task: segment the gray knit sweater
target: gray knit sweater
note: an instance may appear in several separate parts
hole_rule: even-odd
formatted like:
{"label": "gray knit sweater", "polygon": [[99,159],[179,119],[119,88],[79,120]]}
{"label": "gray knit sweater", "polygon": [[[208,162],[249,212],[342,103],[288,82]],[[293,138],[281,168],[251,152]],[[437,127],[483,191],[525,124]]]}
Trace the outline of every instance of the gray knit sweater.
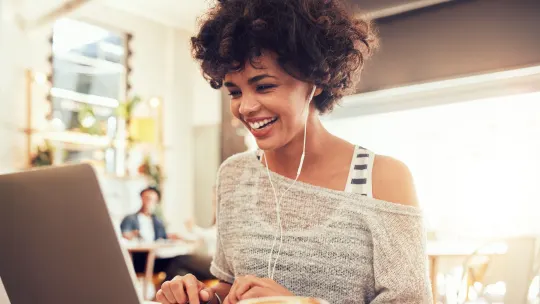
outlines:
{"label": "gray knit sweater", "polygon": [[[432,303],[425,248],[425,239],[421,211],[416,208],[387,202],[365,197],[357,193],[346,193],[297,182],[284,197],[281,204],[281,215],[284,231],[283,244],[276,268],[274,279],[296,295],[318,297],[333,303]],[[260,163],[254,152],[247,152],[231,157],[221,166],[218,176],[217,194],[218,198],[218,246],[211,268],[212,273],[220,279],[232,283],[235,277],[249,275],[268,277],[268,261],[275,235],[279,233],[275,209],[275,200],[265,167]],[[273,182],[280,194],[294,181],[271,172]]]}

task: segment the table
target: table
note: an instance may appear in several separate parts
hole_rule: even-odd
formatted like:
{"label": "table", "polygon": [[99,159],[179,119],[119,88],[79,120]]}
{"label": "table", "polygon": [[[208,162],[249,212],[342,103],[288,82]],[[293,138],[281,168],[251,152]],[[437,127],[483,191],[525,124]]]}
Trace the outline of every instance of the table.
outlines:
{"label": "table", "polygon": [[432,293],[434,302],[436,303],[437,289],[437,282],[438,266],[440,258],[466,258],[476,253],[478,254],[491,256],[496,255],[501,255],[507,253],[508,246],[504,243],[491,243],[487,247],[485,242],[473,241],[427,241],[427,253],[429,260],[429,273],[432,286]]}
{"label": "table", "polygon": [[[506,244],[502,243],[490,243],[490,246],[483,247],[487,243],[476,241],[444,241],[427,241],[427,253],[429,260],[429,273],[432,286],[432,292],[435,302],[437,293],[437,284],[436,280],[438,271],[438,266],[440,258],[465,258],[476,253],[484,255],[498,255],[505,254],[507,250]],[[198,243],[191,243],[172,241],[167,242],[145,243],[128,243],[124,245],[130,254],[137,252],[143,252],[147,253],[147,260],[143,285],[143,296],[146,300],[146,292],[148,285],[152,280],[154,264],[157,257],[168,257],[191,254],[196,250]]]}
{"label": "table", "polygon": [[132,255],[133,253],[140,252],[147,254],[147,260],[145,269],[145,273],[143,281],[143,287],[142,294],[144,299],[147,300],[147,291],[148,285],[152,280],[155,261],[156,258],[165,258],[183,255],[187,255],[192,253],[198,248],[198,243],[194,242],[174,241],[160,241],[151,243],[127,242],[123,244],[124,248]]}

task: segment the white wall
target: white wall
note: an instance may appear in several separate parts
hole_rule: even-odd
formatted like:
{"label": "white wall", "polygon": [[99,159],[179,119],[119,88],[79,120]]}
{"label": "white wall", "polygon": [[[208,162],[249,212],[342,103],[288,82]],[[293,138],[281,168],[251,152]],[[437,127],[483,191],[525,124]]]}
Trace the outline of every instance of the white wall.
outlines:
{"label": "white wall", "polygon": [[[164,187],[164,209],[171,230],[179,230],[185,219],[192,216],[194,200],[193,165],[193,104],[205,108],[205,103],[215,104],[219,103],[218,93],[202,82],[197,66],[191,58],[189,47],[189,39],[191,33],[175,29],[105,6],[98,0],[75,13],[72,17],[133,34],[132,46],[133,54],[131,61],[132,70],[131,81],[133,87],[132,92],[146,98],[153,96],[162,96],[164,111],[165,173],[167,178]],[[24,164],[24,136],[18,130],[25,126],[24,87],[24,69],[28,67],[38,71],[47,72],[48,67],[47,58],[51,52],[48,40],[50,29],[44,28],[29,35],[19,31],[12,20],[3,19],[1,24],[0,47],[3,52],[0,79],[0,102],[3,109],[0,113],[0,172],[8,172],[22,168]],[[44,99],[47,88],[38,88],[34,100],[41,105],[45,105]],[[199,120],[214,121],[219,116],[215,112],[208,117],[199,109]],[[35,117],[43,117],[46,108],[36,106]],[[216,108],[209,105],[208,109]]]}
{"label": "white wall", "polygon": [[194,219],[198,225],[207,227],[213,223],[214,207],[212,203],[214,194],[213,187],[215,184],[217,172],[220,164],[220,134],[221,124],[214,124],[216,125],[196,126],[194,130],[194,160],[196,169],[194,174],[195,190],[195,197]]}
{"label": "white wall", "polygon": [[[200,72],[194,80],[195,101],[193,105],[193,122],[195,126],[204,126],[221,124],[221,91],[212,89],[206,80],[202,76]],[[223,110],[229,111],[229,108]]]}
{"label": "white wall", "polygon": [[[217,173],[220,163],[220,156],[221,110],[221,92],[217,90],[208,91],[209,85],[202,76],[196,77],[195,84],[196,101],[193,105],[194,141],[193,149],[195,166],[194,179],[195,183],[194,187],[195,193],[194,198],[195,202],[194,217],[196,223],[202,226],[209,226],[213,221],[213,209],[212,198],[214,194],[212,189],[215,183]],[[230,110],[226,107],[225,112]]]}
{"label": "white wall", "polygon": [[[0,48],[2,52],[0,59],[0,105],[2,109],[0,113],[0,173],[25,168],[26,154],[25,137],[22,129],[26,127],[25,80],[25,69],[30,68],[38,71],[47,72],[48,68],[47,58],[50,53],[50,47],[48,41],[48,30],[35,31],[31,33],[24,33],[16,26],[13,13],[7,2],[4,2],[0,23]],[[46,87],[34,85],[33,92],[35,103],[34,112],[45,111],[46,107],[45,99],[46,95]],[[34,125],[43,125],[44,119],[34,119]]]}
{"label": "white wall", "polygon": [[540,209],[538,202],[540,198],[540,116],[540,93],[530,93],[454,104],[330,121],[325,123],[331,132],[352,142],[373,150],[377,153],[393,156],[405,162],[410,168],[414,176],[420,202],[425,210],[429,228],[447,236],[465,236],[498,237],[540,233],[540,225],[537,220]]}

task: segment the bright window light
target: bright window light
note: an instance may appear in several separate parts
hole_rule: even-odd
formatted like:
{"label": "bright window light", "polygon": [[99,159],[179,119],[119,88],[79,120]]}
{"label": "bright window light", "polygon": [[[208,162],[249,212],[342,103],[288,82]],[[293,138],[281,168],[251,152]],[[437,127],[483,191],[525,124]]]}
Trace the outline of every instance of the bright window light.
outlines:
{"label": "bright window light", "polygon": [[428,228],[442,235],[452,236],[487,237],[495,236],[500,237],[527,234],[540,234],[540,223],[537,219],[540,212],[540,114],[540,92],[480,100],[381,114],[327,121],[325,125],[331,132],[352,142],[366,147],[380,154],[389,155],[404,161],[412,171],[421,205],[425,210]]}
{"label": "bright window light", "polygon": [[102,40],[104,38],[109,35],[108,31],[102,28],[86,23],[71,19],[63,18],[65,19],[59,19],[54,25],[53,31],[54,35],[53,53],[57,54],[66,53],[73,49],[78,48],[87,44]]}

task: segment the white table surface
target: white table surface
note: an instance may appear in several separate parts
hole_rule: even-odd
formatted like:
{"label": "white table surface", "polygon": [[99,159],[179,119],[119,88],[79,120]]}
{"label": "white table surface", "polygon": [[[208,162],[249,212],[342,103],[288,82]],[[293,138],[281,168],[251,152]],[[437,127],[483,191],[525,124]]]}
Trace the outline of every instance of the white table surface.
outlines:
{"label": "white table surface", "polygon": [[128,242],[123,241],[122,246],[131,252],[135,252],[140,251],[142,252],[155,251],[157,258],[168,258],[181,255],[185,255],[192,254],[198,247],[200,243],[194,242],[174,241],[154,242],[150,243]]}

